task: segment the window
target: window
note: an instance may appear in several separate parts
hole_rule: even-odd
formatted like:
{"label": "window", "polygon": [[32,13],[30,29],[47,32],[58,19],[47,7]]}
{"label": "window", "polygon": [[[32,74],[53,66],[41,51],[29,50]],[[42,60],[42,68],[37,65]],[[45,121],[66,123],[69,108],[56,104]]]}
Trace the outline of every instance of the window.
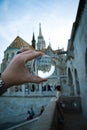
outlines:
{"label": "window", "polygon": [[75,74],[75,78],[76,90],[77,94],[80,95],[80,88],[78,75],[76,68],[74,74]]}

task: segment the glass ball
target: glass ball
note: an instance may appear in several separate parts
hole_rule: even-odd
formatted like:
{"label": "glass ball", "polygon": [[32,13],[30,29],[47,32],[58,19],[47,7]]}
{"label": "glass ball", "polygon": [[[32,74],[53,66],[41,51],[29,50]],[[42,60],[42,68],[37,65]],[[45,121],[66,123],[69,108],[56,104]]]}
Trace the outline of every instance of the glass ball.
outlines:
{"label": "glass ball", "polygon": [[37,58],[36,57],[36,62],[37,66],[38,76],[42,78],[48,78],[49,77],[54,73],[55,69],[55,65],[53,60],[54,59],[47,55],[43,55],[41,56]]}

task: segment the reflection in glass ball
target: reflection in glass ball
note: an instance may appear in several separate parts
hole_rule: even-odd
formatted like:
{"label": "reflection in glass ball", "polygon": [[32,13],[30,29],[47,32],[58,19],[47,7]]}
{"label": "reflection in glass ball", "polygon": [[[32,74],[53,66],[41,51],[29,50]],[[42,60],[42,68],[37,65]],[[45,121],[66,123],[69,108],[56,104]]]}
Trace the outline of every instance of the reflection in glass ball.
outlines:
{"label": "reflection in glass ball", "polygon": [[42,55],[44,56],[41,56],[36,59],[38,72],[38,76],[42,78],[47,78],[52,75],[55,70],[55,66],[53,61],[51,57],[47,55]]}

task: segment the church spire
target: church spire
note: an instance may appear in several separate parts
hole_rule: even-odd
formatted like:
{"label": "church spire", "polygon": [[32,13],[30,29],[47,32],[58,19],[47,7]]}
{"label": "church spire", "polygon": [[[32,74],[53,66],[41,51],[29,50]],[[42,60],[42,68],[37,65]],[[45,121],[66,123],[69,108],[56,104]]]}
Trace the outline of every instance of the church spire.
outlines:
{"label": "church spire", "polygon": [[35,50],[36,47],[35,42],[36,44],[35,35],[34,37],[34,33],[33,31],[33,35],[31,43],[32,41],[32,46]]}
{"label": "church spire", "polygon": [[39,23],[39,37],[42,37],[42,32],[41,27],[41,23]]}
{"label": "church spire", "polygon": [[49,41],[49,47],[51,48],[50,38]]}
{"label": "church spire", "polygon": [[45,49],[46,46],[45,41],[42,35],[41,27],[41,23],[39,23],[39,33],[37,45],[37,50],[40,50]]}

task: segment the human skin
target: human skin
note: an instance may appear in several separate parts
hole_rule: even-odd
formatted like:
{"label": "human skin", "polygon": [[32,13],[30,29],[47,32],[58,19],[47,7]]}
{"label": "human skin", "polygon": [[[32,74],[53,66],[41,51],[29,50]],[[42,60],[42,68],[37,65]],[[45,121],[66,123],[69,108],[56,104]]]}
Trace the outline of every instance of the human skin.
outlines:
{"label": "human skin", "polygon": [[27,62],[32,60],[38,57],[38,56],[42,56],[44,54],[40,51],[37,51],[29,49],[21,49],[20,52],[22,52],[18,54],[14,56],[14,57],[9,64],[2,74],[1,77],[7,87],[8,88],[14,85],[19,85],[25,83],[31,82],[32,83],[40,83],[46,81],[48,80],[45,78],[40,78],[39,76],[33,75],[29,72],[29,70],[26,66],[26,64]]}

